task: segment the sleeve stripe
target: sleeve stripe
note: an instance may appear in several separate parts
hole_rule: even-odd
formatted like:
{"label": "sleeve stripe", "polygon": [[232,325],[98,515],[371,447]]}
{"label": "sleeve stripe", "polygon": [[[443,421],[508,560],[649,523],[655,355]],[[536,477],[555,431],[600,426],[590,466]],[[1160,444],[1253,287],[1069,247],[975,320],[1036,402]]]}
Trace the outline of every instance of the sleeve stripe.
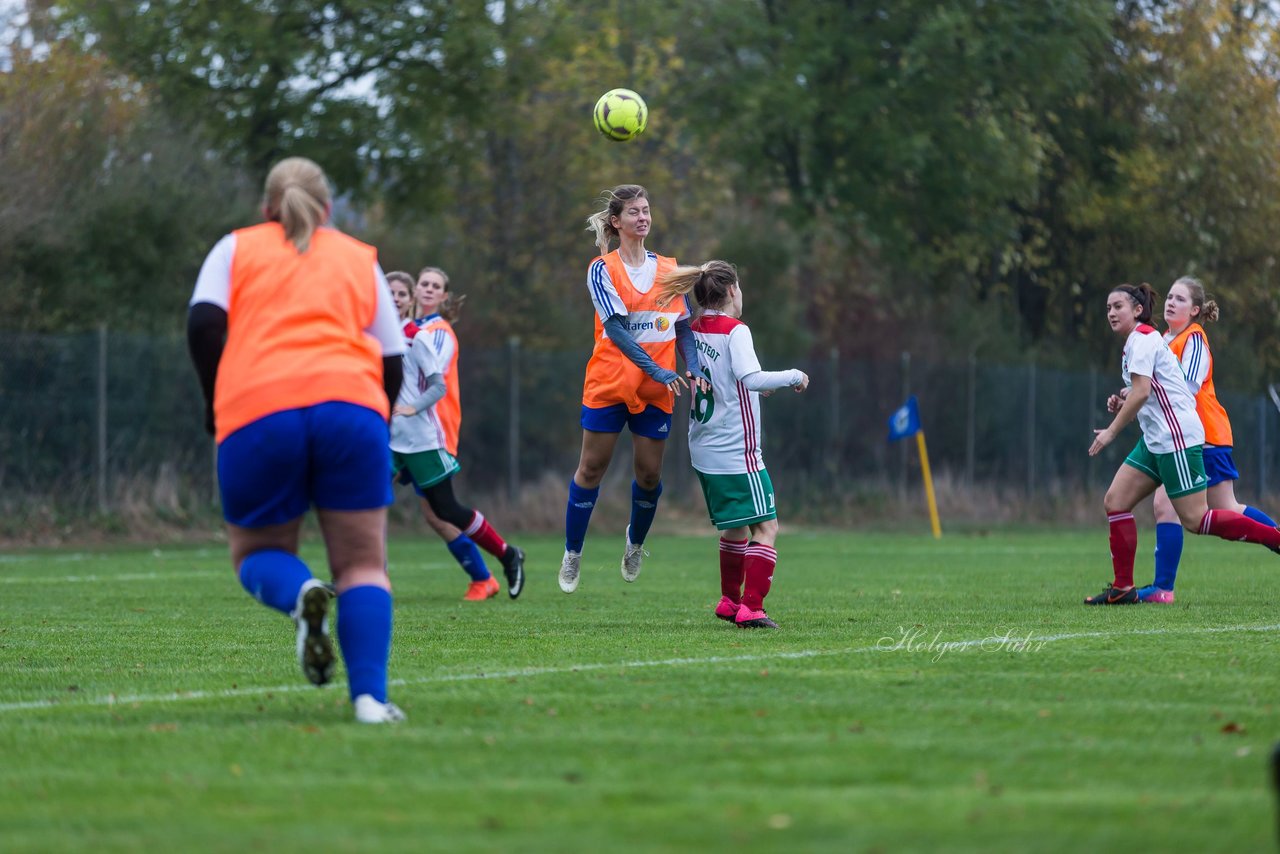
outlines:
{"label": "sleeve stripe", "polygon": [[611,315],[628,315],[625,305],[620,305],[620,300],[615,300],[604,285],[604,277],[607,273],[606,266],[602,259],[593,263],[590,272],[591,286],[594,300],[599,308],[604,309]]}
{"label": "sleeve stripe", "polygon": [[1199,385],[1202,379],[1200,375],[1203,346],[1203,336],[1199,333],[1194,333],[1188,338],[1183,360],[1184,373],[1186,377]]}

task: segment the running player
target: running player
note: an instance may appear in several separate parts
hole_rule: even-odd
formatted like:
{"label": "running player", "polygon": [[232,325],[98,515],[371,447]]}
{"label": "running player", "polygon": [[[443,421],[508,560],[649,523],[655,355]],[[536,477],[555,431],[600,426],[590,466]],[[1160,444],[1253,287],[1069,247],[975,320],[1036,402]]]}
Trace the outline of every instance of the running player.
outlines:
{"label": "running player", "polygon": [[[1205,429],[1204,464],[1208,485],[1206,495],[1209,508],[1232,510],[1268,526],[1275,526],[1275,521],[1259,509],[1240,503],[1234,494],[1234,483],[1240,477],[1232,458],[1233,436],[1227,413],[1216,397],[1213,376],[1213,359],[1202,324],[1214,322],[1219,318],[1219,308],[1214,300],[1207,299],[1203,283],[1192,277],[1181,277],[1172,285],[1165,301],[1164,315],[1168,328],[1163,337],[1182,367],[1189,386],[1196,398],[1196,409]],[[1141,602],[1171,605],[1175,600],[1174,589],[1183,543],[1183,531],[1176,512],[1168,499],[1165,488],[1161,486],[1154,495],[1156,527],[1155,582],[1137,591]],[[1117,411],[1123,399],[1115,395],[1107,402],[1112,411]]]}
{"label": "running player", "polygon": [[323,225],[331,212],[331,196],[323,171],[309,159],[291,158],[279,162],[268,174],[262,208],[269,222],[231,232],[215,245],[202,266],[190,304],[187,339],[207,403],[207,427],[216,435],[218,477],[232,560],[242,586],[260,602],[294,618],[298,656],[306,678],[318,685],[331,680],[335,661],[328,631],[328,610],[333,594],[298,557],[301,518],[315,504],[339,604],[338,631],[356,719],[364,723],[396,722],[405,716],[387,697],[387,667],[392,631],[392,596],[386,569],[386,508],[393,498],[387,476],[389,403],[400,387],[403,338],[374,249]]}
{"label": "running player", "polygon": [[[579,463],[570,483],[566,512],[566,546],[558,577],[559,586],[566,594],[576,591],[586,533],[603,478],[624,425],[632,432],[634,474],[631,514],[621,566],[623,581],[634,582],[641,569],[645,542],[662,491],[661,470],[665,442],[670,430],[674,395],[691,382],[703,386],[686,304],[658,307],[655,283],[675,268],[676,261],[644,249],[652,221],[646,188],[634,184],[617,186],[604,194],[605,207],[588,218],[588,231],[593,231],[601,254],[590,263],[586,284],[596,311],[593,352],[586,369],[580,420],[583,436]],[[677,343],[685,363],[687,380],[675,372]],[[620,242],[617,251],[608,251],[614,237]]]}
{"label": "running player", "polygon": [[[461,417],[457,338],[453,328],[465,297],[456,300],[450,295],[448,275],[438,267],[426,267],[420,273],[414,288],[417,318],[411,324],[415,334],[425,338],[437,353],[445,384],[445,395],[435,404],[434,415],[444,433],[444,447],[456,460]],[[524,580],[524,551],[505,542],[478,511],[466,531],[443,520],[434,513],[423,489],[415,484],[423,518],[444,542],[450,552],[471,580],[463,598],[467,601],[483,601],[496,595],[500,590],[476,545],[495,555],[502,563],[510,598],[517,598],[522,591]]]}
{"label": "running player", "polygon": [[1133,583],[1133,566],[1138,542],[1132,508],[1162,485],[1184,529],[1225,539],[1261,544],[1280,553],[1280,531],[1229,509],[1209,509],[1204,492],[1207,486],[1202,449],[1205,433],[1196,411],[1196,401],[1180,365],[1150,321],[1156,294],[1149,284],[1119,286],[1110,291],[1107,302],[1108,321],[1113,331],[1125,339],[1121,374],[1128,392],[1108,427],[1097,431],[1089,450],[1090,456],[1100,453],[1136,416],[1143,434],[1116,474],[1103,500],[1109,523],[1114,579],[1100,594],[1084,599],[1087,605],[1131,604],[1140,601]]}
{"label": "running player", "polygon": [[[447,449],[445,431],[435,410],[437,404],[447,393],[442,361],[427,333],[420,332],[413,340],[405,357],[405,380],[392,412],[390,445],[396,477],[406,475],[427,502],[435,515],[455,529],[472,532],[474,538],[465,540],[471,553],[467,558],[484,570],[484,577],[473,582],[466,598],[472,600],[490,598],[499,592],[500,586],[488,571],[476,547],[476,543],[500,544],[505,554],[511,554],[514,564],[522,564],[523,554],[518,548],[506,544],[500,535],[479,512],[458,503],[452,490],[452,477],[460,469],[457,460]],[[512,599],[520,592],[518,587],[512,594]]]}
{"label": "running player", "polygon": [[761,452],[760,396],[787,386],[800,393],[808,387],[809,377],[797,369],[775,372],[762,371],[750,330],[740,319],[742,312],[742,290],[734,266],[716,259],[698,267],[679,267],[664,279],[660,287],[660,304],[691,295],[698,315],[692,324],[702,370],[710,388],[697,391],[690,411],[689,446],[692,464],[698,475],[712,523],[723,532],[719,545],[722,598],[714,609],[715,616],[745,628],[778,628],[766,614],[763,602],[770,589],[777,560],[775,546],[777,531],[775,495]]}

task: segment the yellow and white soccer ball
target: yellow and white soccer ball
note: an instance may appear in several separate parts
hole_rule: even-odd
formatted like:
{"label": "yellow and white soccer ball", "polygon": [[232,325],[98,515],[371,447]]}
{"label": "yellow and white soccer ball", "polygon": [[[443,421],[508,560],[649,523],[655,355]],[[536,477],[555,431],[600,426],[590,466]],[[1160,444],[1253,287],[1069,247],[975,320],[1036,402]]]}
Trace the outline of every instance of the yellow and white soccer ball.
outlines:
{"label": "yellow and white soccer ball", "polygon": [[648,114],[647,106],[639,94],[631,90],[623,88],[617,88],[604,93],[596,103],[593,113],[596,128],[608,138],[614,141],[630,141],[643,132],[647,126]]}

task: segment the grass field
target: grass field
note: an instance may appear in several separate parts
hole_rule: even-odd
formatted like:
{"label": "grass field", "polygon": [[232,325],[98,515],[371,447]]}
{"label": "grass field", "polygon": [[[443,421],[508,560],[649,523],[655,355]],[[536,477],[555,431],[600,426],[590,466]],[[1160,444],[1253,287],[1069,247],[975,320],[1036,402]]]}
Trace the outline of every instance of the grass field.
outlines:
{"label": "grass field", "polygon": [[[920,537],[866,534],[784,533],[769,609],[782,631],[743,631],[711,618],[719,587],[714,538],[655,537],[639,583],[625,586],[616,570],[621,544],[596,534],[588,544],[582,584],[572,597],[555,587],[561,543],[548,537],[526,541],[531,579],[522,599],[463,604],[464,576],[428,538],[392,542],[391,566],[397,594],[392,697],[410,716],[397,728],[353,724],[344,685],[315,690],[296,672],[291,623],[249,600],[234,581],[222,548],[0,554],[0,848],[6,850],[655,851],[722,850],[935,851],[1265,851],[1273,846],[1275,813],[1265,767],[1279,730],[1280,560],[1260,548],[1198,539],[1187,543],[1177,605],[1087,609],[1078,602],[1110,578],[1105,531]],[[1149,580],[1148,536],[1138,577]]]}

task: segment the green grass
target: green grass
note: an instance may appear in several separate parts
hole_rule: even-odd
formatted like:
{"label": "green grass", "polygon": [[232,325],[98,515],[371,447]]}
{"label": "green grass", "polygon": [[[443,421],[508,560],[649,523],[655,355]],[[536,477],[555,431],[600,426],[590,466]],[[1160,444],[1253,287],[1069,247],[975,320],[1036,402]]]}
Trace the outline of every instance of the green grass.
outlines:
{"label": "green grass", "polygon": [[[625,586],[616,570],[621,538],[590,540],[580,589],[567,597],[555,587],[560,545],[549,537],[526,541],[531,579],[522,600],[462,603],[464,577],[432,538],[395,540],[390,553],[397,598],[391,696],[410,716],[400,727],[362,727],[352,723],[344,686],[314,690],[296,673],[291,624],[243,595],[220,548],[0,555],[0,846],[5,850],[216,850],[659,851],[724,850],[935,851],[1262,850],[1272,845],[1275,816],[1265,765],[1279,726],[1280,563],[1260,548],[1189,537],[1176,605],[1089,609],[1078,603],[1110,577],[1105,531],[927,537],[785,533],[770,608],[782,631],[740,631],[711,617],[719,582],[714,538],[653,538],[641,581]],[[1020,647],[982,639],[1032,636]],[[896,645],[902,630],[918,632],[912,645]],[[1149,578],[1148,537],[1138,576]]]}

